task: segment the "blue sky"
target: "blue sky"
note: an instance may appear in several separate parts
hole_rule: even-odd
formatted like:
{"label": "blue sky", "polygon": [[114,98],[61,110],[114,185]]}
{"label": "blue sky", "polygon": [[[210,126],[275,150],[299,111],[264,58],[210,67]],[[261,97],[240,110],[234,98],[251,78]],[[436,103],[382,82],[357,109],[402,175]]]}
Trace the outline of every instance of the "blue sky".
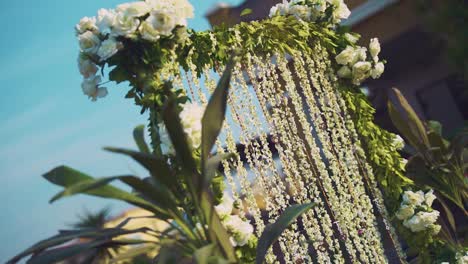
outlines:
{"label": "blue sky", "polygon": [[[105,98],[92,103],[82,94],[80,86],[81,78],[76,66],[78,47],[73,28],[82,16],[93,16],[99,8],[111,8],[122,2],[113,0],[102,1],[90,0],[70,1],[48,0],[38,1],[18,0],[0,3],[0,24],[4,25],[0,45],[0,153],[0,213],[0,233],[3,243],[0,249],[0,263],[40,239],[53,235],[59,229],[74,221],[77,215],[86,208],[92,211],[110,205],[115,214],[126,208],[123,204],[81,196],[61,200],[50,206],[48,200],[60,189],[45,181],[40,175],[56,166],[66,164],[94,176],[109,176],[126,173],[134,173],[143,176],[144,171],[129,159],[102,151],[102,146],[134,147],[131,135],[133,127],[145,122],[146,116],[141,116],[137,107],[129,100],[123,98],[127,89],[126,85],[108,85],[109,95]],[[215,0],[192,0],[195,10],[195,18],[189,21],[189,26],[198,30],[208,29],[209,25],[203,15],[219,1]],[[238,4],[242,0],[226,0],[231,4]]]}

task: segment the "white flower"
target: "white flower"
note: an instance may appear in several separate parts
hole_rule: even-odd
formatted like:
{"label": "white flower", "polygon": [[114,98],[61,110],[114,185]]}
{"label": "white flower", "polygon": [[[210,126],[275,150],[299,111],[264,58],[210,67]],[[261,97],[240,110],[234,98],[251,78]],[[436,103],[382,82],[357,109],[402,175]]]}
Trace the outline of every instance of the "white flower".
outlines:
{"label": "white flower", "polygon": [[417,232],[432,228],[435,228],[434,223],[436,222],[440,212],[435,210],[431,212],[419,212],[409,219],[404,221],[403,225],[408,228],[413,232]]}
{"label": "white flower", "polygon": [[406,204],[415,206],[419,206],[425,201],[424,192],[420,191],[415,192],[409,191],[405,191],[402,197],[403,199],[403,203]]}
{"label": "white flower", "polygon": [[98,30],[98,29],[96,25],[96,18],[94,17],[83,17],[75,27],[76,31],[77,36],[78,35],[82,34],[87,31],[92,31],[94,32]]}
{"label": "white flower", "polygon": [[372,38],[370,41],[369,47],[369,51],[371,55],[373,58],[378,56],[381,50],[381,47],[378,38]]}
{"label": "white flower", "polygon": [[284,3],[280,3],[272,7],[270,10],[269,16],[272,17],[278,15],[283,16],[289,13],[289,5],[290,4],[282,2]]}
{"label": "white flower", "polygon": [[370,62],[365,62],[361,61],[354,64],[352,69],[353,79],[353,83],[357,85],[358,85],[367,78],[369,77],[370,71],[372,66]]}
{"label": "white flower", "polygon": [[359,39],[359,37],[353,34],[347,33],[345,33],[344,36],[345,39],[351,43],[355,44]]}
{"label": "white flower", "polygon": [[384,71],[385,67],[383,63],[382,62],[378,62],[371,71],[371,75],[373,79],[376,79],[380,77]]}
{"label": "white flower", "polygon": [[[186,103],[182,105],[183,109],[179,115],[185,133],[187,137],[188,143],[194,148],[199,148],[201,144],[201,128],[202,130],[201,122],[204,112],[204,108],[196,104]],[[160,128],[160,132],[161,142],[163,146],[167,148],[167,153],[171,154],[175,153],[170,139],[170,137],[164,124],[159,124]]]}
{"label": "white flower", "polygon": [[97,52],[97,54],[100,58],[101,62],[102,61],[106,60],[111,57],[118,52],[119,44],[115,39],[115,38],[110,37],[102,42]]}
{"label": "white flower", "polygon": [[118,13],[116,17],[115,18],[115,23],[112,32],[113,35],[118,36],[132,37],[137,29],[138,29],[139,23],[139,19],[129,15],[125,13]]}
{"label": "white flower", "polygon": [[140,24],[139,31],[143,39],[145,39],[151,41],[157,41],[160,37],[160,32],[155,29],[152,24],[146,20]]}
{"label": "white flower", "polygon": [[343,19],[344,19],[348,18],[351,13],[349,9],[343,0],[326,0],[335,7],[332,15],[333,17],[333,22],[338,23]]}
{"label": "white flower", "polygon": [[186,134],[189,142],[193,148],[198,148],[201,144],[201,133],[202,127],[201,122],[204,112],[204,108],[197,104],[187,103],[183,105],[183,109],[179,115]]}
{"label": "white flower", "polygon": [[433,194],[433,190],[432,189],[428,191],[425,195],[425,202],[427,206],[431,207],[433,203],[433,202],[437,197]]}
{"label": "white flower", "polygon": [[352,76],[352,72],[350,68],[347,66],[342,66],[338,71],[337,73],[339,77],[344,78],[350,78]]}
{"label": "white flower", "polygon": [[175,28],[177,20],[176,22],[175,18],[176,18],[175,12],[167,10],[156,10],[158,11],[153,11],[146,21],[148,23],[153,27],[153,29],[157,31],[162,35],[168,36],[172,34],[172,30]]}
{"label": "white flower", "polygon": [[432,229],[432,234],[436,235],[437,234],[440,232],[441,228],[441,226],[436,224],[432,225],[430,227],[431,231]]}
{"label": "white flower", "polygon": [[355,49],[351,46],[347,46],[344,50],[339,53],[335,58],[338,64],[345,65],[346,65],[355,59]]}
{"label": "white flower", "polygon": [[242,246],[246,244],[250,238],[253,233],[253,226],[247,221],[243,221],[239,216],[235,215],[230,215],[224,222],[224,224],[228,231],[228,233],[229,231],[232,235],[233,233],[231,241],[233,244],[233,246]]}
{"label": "white flower", "polygon": [[393,139],[393,143],[392,143],[394,147],[398,150],[400,150],[404,148],[405,144],[404,140],[403,139],[400,135],[395,135],[395,138]]}
{"label": "white flower", "polygon": [[100,39],[94,33],[90,31],[86,31],[78,36],[79,43],[81,51],[84,52],[92,54],[96,53],[99,47],[100,43]]}
{"label": "white flower", "polygon": [[140,17],[145,15],[149,13],[151,9],[151,7],[146,2],[142,1],[137,1],[139,2],[133,2],[121,4],[117,6],[116,11],[120,13],[120,12],[124,13],[128,16],[135,17]]}
{"label": "white flower", "polygon": [[414,213],[414,207],[411,205],[406,204],[402,204],[399,210],[397,211],[396,216],[397,218],[401,220],[405,220],[412,216]]}
{"label": "white flower", "polygon": [[116,13],[114,10],[110,9],[99,9],[98,12],[96,24],[99,29],[100,33],[104,35],[110,34],[112,31],[113,26],[115,25],[116,19]]}
{"label": "white flower", "polygon": [[106,96],[108,93],[106,88],[104,87],[98,87],[98,86],[101,81],[101,77],[99,76],[91,76],[93,77],[85,78],[83,81],[81,85],[83,93],[88,96],[93,100],[91,101],[96,101],[97,98],[101,98]]}
{"label": "white flower", "polygon": [[357,62],[358,60],[365,61],[367,57],[367,48],[363,47],[359,47],[354,51],[356,51],[356,55],[354,59],[357,61],[355,61],[350,62],[353,64]]}
{"label": "white flower", "polygon": [[215,209],[219,216],[224,217],[222,216],[227,216],[231,215],[233,209],[233,205],[234,201],[227,193],[224,193],[222,199],[221,203],[219,205],[215,206]]}
{"label": "white flower", "polygon": [[194,9],[190,2],[186,0],[173,0],[171,1],[174,7],[174,10],[177,10],[177,14],[184,18],[193,18],[194,16]]}
{"label": "white flower", "polygon": [[78,65],[80,73],[82,74],[84,78],[88,78],[95,75],[98,69],[96,65],[90,60],[82,57],[83,56],[79,56],[78,61]]}
{"label": "white flower", "polygon": [[311,11],[309,7],[304,5],[294,5],[290,7],[288,11],[289,14],[295,16],[296,18],[308,21],[310,19],[311,15]]}
{"label": "white flower", "polygon": [[468,264],[468,251],[464,252],[466,253],[461,252],[457,252],[455,258],[457,262],[455,263],[458,264]]}

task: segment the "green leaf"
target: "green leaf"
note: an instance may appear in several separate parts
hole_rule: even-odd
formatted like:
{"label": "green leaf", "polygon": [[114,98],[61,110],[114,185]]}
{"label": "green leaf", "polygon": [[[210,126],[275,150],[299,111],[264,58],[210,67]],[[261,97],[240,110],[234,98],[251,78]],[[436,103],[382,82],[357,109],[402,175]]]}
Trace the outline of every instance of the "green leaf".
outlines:
{"label": "green leaf", "polygon": [[195,259],[196,263],[203,264],[209,263],[209,258],[215,255],[216,253],[216,244],[210,244],[196,250],[193,255],[194,259]]}
{"label": "green leaf", "polygon": [[80,230],[62,231],[58,234],[52,237],[43,240],[38,242],[19,254],[14,257],[6,263],[16,263],[21,259],[29,255],[46,250],[46,249],[58,246],[73,240],[80,238],[94,239],[98,239],[102,237],[110,238],[127,234],[137,233],[144,232],[147,228],[142,228],[133,230],[129,230],[117,228],[111,228],[107,229],[94,229]]}
{"label": "green leaf", "polygon": [[141,152],[148,154],[150,154],[151,153],[149,148],[144,138],[145,129],[145,125],[140,125],[136,127],[135,127],[133,131],[133,136],[136,144]]}
{"label": "green leaf", "polygon": [[253,10],[249,8],[246,8],[242,10],[240,14],[241,17],[251,14],[252,14]]}
{"label": "green leaf", "polygon": [[149,171],[152,177],[158,181],[166,185],[167,187],[172,188],[176,183],[176,179],[173,175],[169,167],[165,161],[161,159],[154,155],[120,148],[106,147],[104,149],[111,152],[122,154],[132,157],[136,161]]}
{"label": "green leaf", "polygon": [[261,264],[264,262],[265,256],[268,250],[273,243],[278,239],[285,229],[286,229],[302,214],[313,207],[314,205],[312,202],[307,204],[298,205],[292,205],[287,208],[278,218],[275,223],[267,225],[260,238],[257,246],[256,261],[257,264]]}
{"label": "green leaf", "polygon": [[414,110],[398,89],[394,88],[393,87],[393,91],[396,97],[400,107],[403,109],[405,115],[402,118],[410,129],[413,135],[416,139],[416,143],[421,147],[429,148],[429,141],[427,137],[426,130],[422,122]]}
{"label": "green leaf", "polygon": [[456,234],[456,224],[455,219],[452,213],[450,208],[444,200],[444,198],[439,195],[438,196],[438,201],[442,206],[442,207],[444,210],[447,221],[449,223],[453,233]]}
{"label": "green leaf", "polygon": [[220,163],[224,160],[229,159],[235,156],[235,154],[231,153],[226,153],[224,154],[219,154],[209,158],[205,166],[205,172],[204,176],[205,182],[205,187],[209,185],[216,174],[218,170]]}
{"label": "green leaf", "polygon": [[439,135],[442,135],[442,126],[440,122],[433,120],[429,120],[427,123],[427,124],[430,129],[431,130],[435,132]]}
{"label": "green leaf", "polygon": [[229,239],[229,235],[226,230],[214,208],[213,202],[208,192],[203,190],[201,197],[201,207],[203,211],[204,215],[204,219],[206,219],[206,223],[208,226],[208,236],[212,242],[216,241],[223,251],[227,259],[231,263],[236,263],[236,255],[233,247]]}
{"label": "green leaf", "polygon": [[120,200],[153,212],[160,212],[160,210],[150,203],[130,193],[107,184],[110,180],[102,179],[97,180],[81,172],[65,166],[60,166],[43,175],[47,180],[57,185],[67,188],[65,189],[72,188],[71,190],[61,192],[54,197],[51,201],[52,202],[62,197],[69,196],[77,193],[81,193],[99,197]]}
{"label": "green leaf", "polygon": [[77,255],[81,253],[88,252],[93,249],[109,242],[107,241],[95,241],[87,243],[81,243],[79,244],[66,246],[62,248],[51,249],[37,255],[35,255],[29,259],[27,263],[30,264],[56,263]]}
{"label": "green leaf", "polygon": [[207,164],[206,163],[210,152],[222,128],[222,125],[224,121],[227,104],[228,93],[232,70],[236,62],[234,55],[226,65],[225,69],[219,81],[217,86],[210,99],[202,119],[202,141],[201,145],[202,155],[202,161],[205,178],[203,180],[202,186],[206,186],[210,183],[206,177]]}

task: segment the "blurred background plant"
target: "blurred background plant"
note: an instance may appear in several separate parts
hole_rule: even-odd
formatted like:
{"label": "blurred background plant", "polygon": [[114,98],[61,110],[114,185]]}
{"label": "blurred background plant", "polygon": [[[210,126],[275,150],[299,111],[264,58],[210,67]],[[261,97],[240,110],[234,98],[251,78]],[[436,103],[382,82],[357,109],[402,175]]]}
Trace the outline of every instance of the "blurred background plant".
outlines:
{"label": "blurred background plant", "polygon": [[442,226],[440,233],[434,240],[430,238],[422,239],[416,234],[409,233],[403,237],[415,246],[408,250],[408,255],[412,257],[417,256],[414,260],[424,264],[440,256],[445,262],[448,258],[455,262],[456,252],[464,253],[467,249],[467,214],[468,183],[467,179],[468,161],[468,130],[464,129],[450,140],[442,137],[442,126],[436,121],[423,122],[398,89],[393,89],[393,101],[388,102],[389,114],[394,124],[408,144],[405,149],[409,156],[406,166],[406,175],[413,180],[415,189],[432,189],[437,198],[433,204],[441,213],[438,223]]}

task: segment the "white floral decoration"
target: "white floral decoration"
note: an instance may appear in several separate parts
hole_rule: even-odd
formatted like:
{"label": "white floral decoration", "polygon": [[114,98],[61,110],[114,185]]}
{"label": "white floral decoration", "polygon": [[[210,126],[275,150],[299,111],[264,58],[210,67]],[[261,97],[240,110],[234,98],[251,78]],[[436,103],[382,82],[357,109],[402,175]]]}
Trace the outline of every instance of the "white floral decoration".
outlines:
{"label": "white floral decoration", "polygon": [[283,0],[283,2],[276,5],[271,8],[269,14],[270,17],[279,16],[283,16],[290,15],[295,17],[299,20],[310,22],[314,22],[320,19],[324,19],[327,14],[327,9],[332,9],[330,20],[332,26],[333,25],[339,23],[343,19],[349,18],[350,11],[346,5],[343,0],[318,0],[312,1],[296,0],[286,1],[288,0]]}
{"label": "white floral decoration", "polygon": [[440,214],[440,212],[431,208],[432,204],[436,197],[433,193],[432,189],[425,193],[422,191],[412,192],[414,191],[405,191],[402,197],[402,202],[399,209],[395,215],[398,219],[403,221],[403,225],[409,229],[413,232],[418,232],[426,230],[430,230],[433,234],[437,234],[440,230],[442,226],[435,224]]}
{"label": "white floral decoration", "polygon": [[224,226],[226,227],[228,231],[231,235],[230,240],[233,246],[244,246],[249,240],[253,234],[254,229],[252,225],[247,221],[242,220],[239,216],[235,215],[230,215],[232,216],[227,217],[225,221],[223,221]]}
{"label": "white floral decoration", "polygon": [[[183,104],[182,107],[183,108],[179,115],[180,120],[187,138],[189,144],[195,149],[200,147],[201,143],[201,131],[202,127],[201,122],[204,112],[204,107],[203,107],[195,103],[186,102],[188,103]],[[160,131],[161,141],[168,154],[173,154],[174,150],[168,133],[166,128],[164,124],[160,122]]]}

